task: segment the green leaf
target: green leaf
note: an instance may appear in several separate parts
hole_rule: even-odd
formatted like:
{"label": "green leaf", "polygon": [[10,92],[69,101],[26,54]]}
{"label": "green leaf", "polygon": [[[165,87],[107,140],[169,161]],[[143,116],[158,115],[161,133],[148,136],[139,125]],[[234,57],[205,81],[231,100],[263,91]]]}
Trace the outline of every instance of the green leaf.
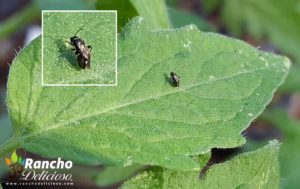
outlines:
{"label": "green leaf", "polygon": [[139,14],[151,23],[154,28],[169,28],[171,25],[168,16],[166,7],[165,2],[164,0],[150,0],[152,1],[146,0],[97,0],[97,4],[96,5],[97,9],[106,10],[117,10],[118,12],[118,31],[121,31],[121,28],[125,26],[126,23],[135,16]]}
{"label": "green leaf", "polygon": [[171,25],[169,20],[167,11],[165,3],[165,0],[131,0],[129,1],[133,4],[140,16],[144,17],[151,26],[152,24],[152,27],[157,29],[166,28],[170,28]]}
{"label": "green leaf", "polygon": [[[40,37],[34,41],[18,55],[11,66],[8,87],[8,105],[15,132],[15,141],[19,141],[20,145],[30,151],[46,157],[60,157],[84,164],[127,165],[134,163],[155,165],[182,170],[198,170],[202,167],[190,157],[209,152],[212,147],[225,148],[232,148],[244,144],[245,140],[240,134],[263,110],[270,101],[276,88],[282,83],[288,72],[290,63],[287,58],[259,51],[243,42],[217,34],[200,32],[195,26],[188,26],[180,29],[154,30],[140,17],[135,19],[127,26],[119,37],[118,86],[114,87],[41,87],[41,83]],[[181,79],[180,87],[173,87],[170,83],[168,76],[171,71],[177,72]]]}
{"label": "green leaf", "polygon": [[98,10],[117,10],[118,16],[118,31],[122,31],[120,30],[127,24],[129,20],[138,15],[137,11],[135,9],[129,0],[97,0],[96,6]]}
{"label": "green leaf", "polygon": [[63,2],[60,0],[34,0],[35,3],[39,6],[41,10],[78,10],[91,9],[95,9],[95,6],[96,0],[64,0]]}
{"label": "green leaf", "polygon": [[[43,80],[44,84],[107,84],[114,85],[116,82],[116,23],[116,14],[112,12],[81,12],[83,13],[73,12],[64,13],[58,12],[44,12],[43,17],[43,31],[44,35],[43,40]],[[67,42],[82,26],[83,28],[77,35],[84,40],[87,44],[92,46],[91,57],[91,69],[81,69],[78,65],[75,53],[70,49],[74,48]]]}
{"label": "green leaf", "polygon": [[259,188],[268,189],[274,189],[279,188],[279,167],[277,158],[279,146],[276,142],[256,151],[240,155],[235,157],[231,160],[221,164],[213,165],[207,172],[203,179],[199,179],[199,172],[194,171],[192,172],[182,172],[155,167],[145,171],[125,183],[122,188],[125,189],[170,189],[168,188],[177,189],[185,188],[194,189],[215,189],[219,188],[226,189],[233,189],[231,188],[240,189],[261,189]]}
{"label": "green leaf", "polygon": [[299,162],[300,156],[299,152],[300,140],[300,121],[294,120],[287,115],[287,113],[282,110],[278,110],[273,112],[267,112],[263,114],[263,118],[273,124],[281,130],[283,134],[283,139],[281,147],[279,159],[280,161],[280,171],[282,179],[281,188],[288,189],[300,189],[299,177],[300,179],[300,167]]}
{"label": "green leaf", "polygon": [[143,165],[133,164],[133,165],[126,167],[105,167],[103,171],[96,175],[95,180],[96,184],[102,187],[105,187],[110,185],[115,184],[122,181],[127,179],[135,173],[142,169],[144,167]]}
{"label": "green leaf", "polygon": [[216,28],[205,20],[199,16],[193,14],[185,11],[173,8],[169,8],[168,11],[169,16],[173,27],[180,27],[185,26],[190,24],[194,24],[202,31],[216,31]]}
{"label": "green leaf", "polygon": [[229,30],[235,34],[240,35],[244,29],[246,31],[250,34],[259,39],[269,38],[271,42],[283,51],[288,54],[295,58],[296,62],[300,63],[300,34],[300,22],[299,15],[300,11],[299,6],[299,0],[288,0],[284,1],[274,0],[268,0],[264,1],[258,0],[246,0],[242,1],[238,0],[224,0],[223,18]]}
{"label": "green leaf", "polygon": [[[297,0],[278,1],[272,0],[263,1],[257,0],[247,0],[243,1],[235,0],[228,0],[224,1],[218,0],[205,0],[204,5],[209,7],[212,4],[216,4],[207,9],[210,11],[219,5],[224,4],[222,12],[222,16],[226,26],[228,27],[229,31],[237,36],[243,35],[243,32],[251,34],[254,38],[264,40],[267,38],[279,49],[293,58],[294,62],[300,64],[300,53],[299,55],[300,48],[299,43],[300,45],[300,21],[299,17],[300,11],[299,1]],[[284,85],[279,90],[286,93],[299,91],[299,76],[300,71],[299,66],[293,66],[291,71]]]}
{"label": "green leaf", "polygon": [[[98,185],[103,187],[118,183],[127,179],[131,176],[136,173],[143,168],[146,166],[135,164],[132,165],[127,167],[105,167],[103,171],[96,175],[95,180]],[[200,164],[200,167],[204,167],[208,162],[211,156],[211,153],[207,153],[207,154],[197,156],[193,158]]]}
{"label": "green leaf", "polygon": [[201,168],[202,167],[203,167],[207,164],[211,157],[211,152],[210,152],[206,154],[197,155],[199,156],[195,157],[196,161],[198,161],[198,162]]}

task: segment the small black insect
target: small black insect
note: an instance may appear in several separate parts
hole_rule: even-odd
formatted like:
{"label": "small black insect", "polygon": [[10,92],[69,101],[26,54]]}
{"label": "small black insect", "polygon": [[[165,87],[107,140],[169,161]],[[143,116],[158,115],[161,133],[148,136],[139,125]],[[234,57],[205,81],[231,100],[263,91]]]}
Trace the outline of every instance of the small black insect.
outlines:
{"label": "small black insect", "polygon": [[91,54],[92,47],[90,45],[86,45],[85,41],[77,36],[76,35],[82,30],[84,26],[82,26],[74,35],[74,36],[70,38],[70,42],[69,42],[74,48],[70,49],[74,51],[75,51],[75,55],[77,56],[77,60],[79,67],[83,69],[88,68],[88,69],[90,68]]}
{"label": "small black insect", "polygon": [[180,76],[178,76],[175,72],[171,72],[170,75],[170,79],[172,83],[174,86],[175,87],[179,87],[180,81]]}

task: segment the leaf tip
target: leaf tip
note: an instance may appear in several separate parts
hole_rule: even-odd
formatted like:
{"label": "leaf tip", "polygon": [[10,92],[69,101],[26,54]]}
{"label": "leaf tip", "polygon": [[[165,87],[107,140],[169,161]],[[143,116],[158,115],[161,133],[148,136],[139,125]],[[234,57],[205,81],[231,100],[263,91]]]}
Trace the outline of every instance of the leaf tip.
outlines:
{"label": "leaf tip", "polygon": [[285,68],[286,66],[287,70],[289,70],[291,66],[291,62],[289,58],[287,57],[285,57],[284,59],[284,63],[283,61]]}

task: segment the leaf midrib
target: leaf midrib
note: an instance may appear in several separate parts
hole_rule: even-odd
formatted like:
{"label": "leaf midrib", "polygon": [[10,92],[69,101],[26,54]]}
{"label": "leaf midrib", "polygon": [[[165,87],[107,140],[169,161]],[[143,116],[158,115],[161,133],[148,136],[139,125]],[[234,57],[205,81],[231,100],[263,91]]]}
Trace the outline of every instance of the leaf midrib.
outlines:
{"label": "leaf midrib", "polygon": [[175,93],[183,92],[194,87],[200,86],[206,84],[212,83],[217,81],[229,79],[240,75],[253,73],[258,71],[269,70],[265,68],[261,68],[259,69],[254,69],[249,71],[239,72],[236,73],[228,76],[217,78],[215,79],[197,83],[173,90],[169,92],[162,93],[161,95],[157,96],[152,96],[138,100],[121,104],[116,106],[114,106],[103,111],[94,113],[95,114],[91,114],[84,116],[80,117],[80,118],[59,124],[56,124],[52,125],[41,131],[40,128],[35,132],[26,136],[25,134],[23,137],[24,139],[32,137],[38,134],[41,134],[57,128],[62,127],[73,124],[74,123],[79,122],[85,119],[101,115],[111,111],[119,109],[128,106],[141,103],[150,100],[155,99],[172,94],[177,94]]}

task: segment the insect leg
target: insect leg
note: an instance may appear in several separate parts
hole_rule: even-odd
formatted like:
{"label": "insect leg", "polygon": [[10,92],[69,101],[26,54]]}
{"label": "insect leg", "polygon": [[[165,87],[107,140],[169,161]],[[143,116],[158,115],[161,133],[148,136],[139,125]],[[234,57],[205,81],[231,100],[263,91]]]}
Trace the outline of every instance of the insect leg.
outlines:
{"label": "insect leg", "polygon": [[66,42],[73,46],[75,45],[73,44],[69,41],[65,41],[67,40],[63,41]]}

